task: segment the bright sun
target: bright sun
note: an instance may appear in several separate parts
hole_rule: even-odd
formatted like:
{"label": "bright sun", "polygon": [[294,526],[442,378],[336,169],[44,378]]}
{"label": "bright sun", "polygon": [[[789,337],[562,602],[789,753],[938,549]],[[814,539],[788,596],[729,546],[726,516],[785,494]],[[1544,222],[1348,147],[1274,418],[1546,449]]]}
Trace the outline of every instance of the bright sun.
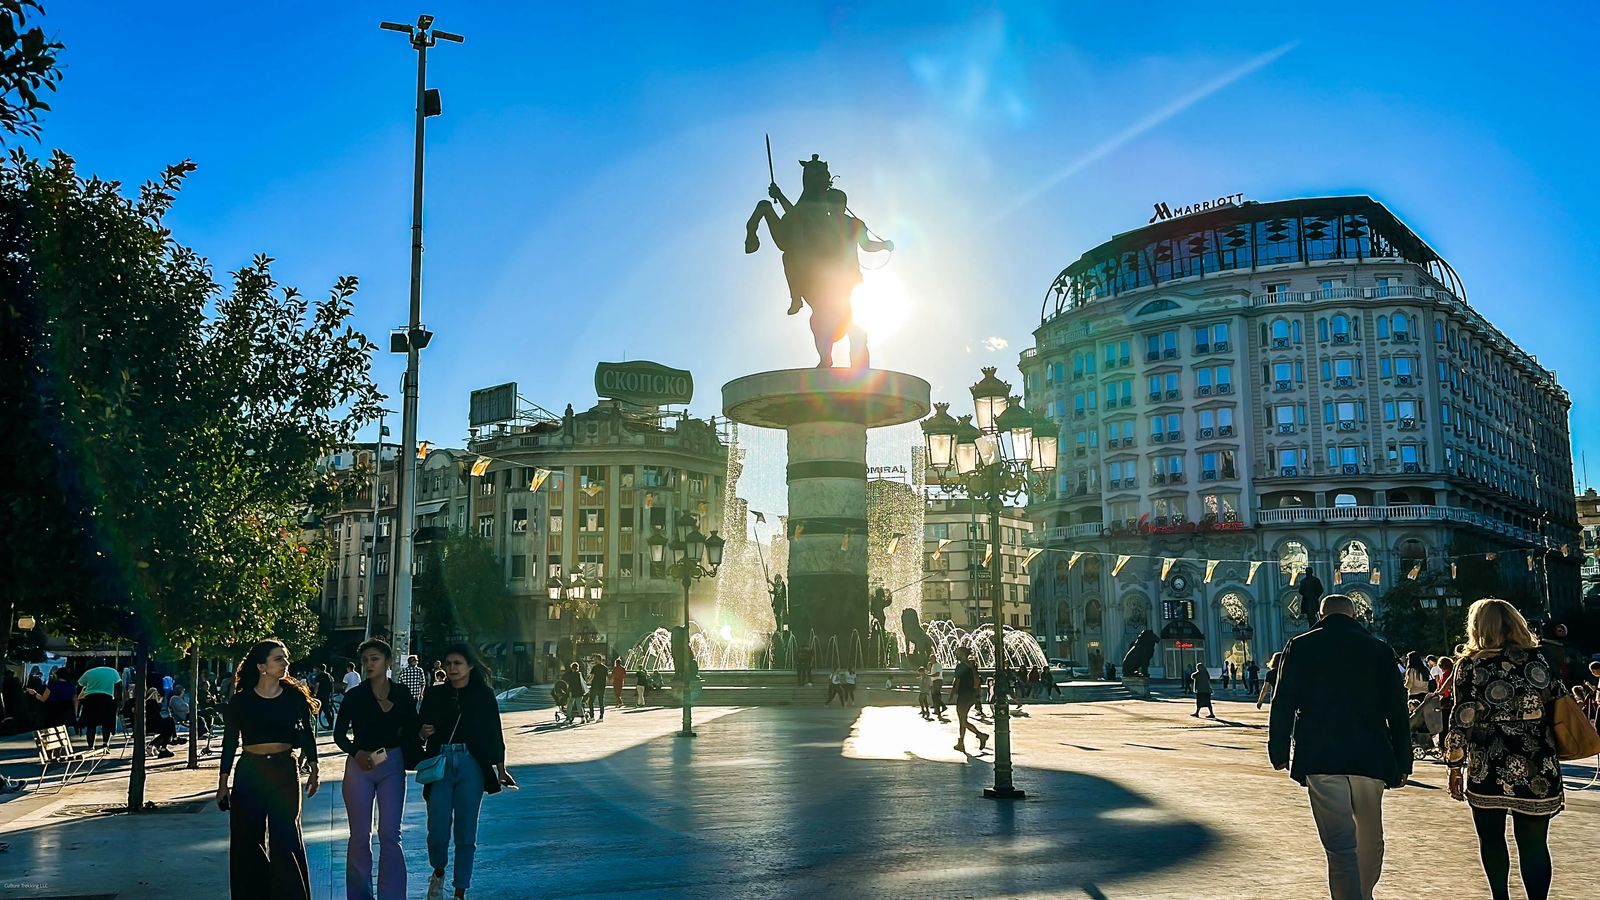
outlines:
{"label": "bright sun", "polygon": [[852,295],[852,309],[854,321],[866,331],[874,345],[882,345],[885,340],[895,334],[908,318],[912,304],[911,298],[904,284],[893,271],[885,269],[863,271],[864,282],[856,287]]}

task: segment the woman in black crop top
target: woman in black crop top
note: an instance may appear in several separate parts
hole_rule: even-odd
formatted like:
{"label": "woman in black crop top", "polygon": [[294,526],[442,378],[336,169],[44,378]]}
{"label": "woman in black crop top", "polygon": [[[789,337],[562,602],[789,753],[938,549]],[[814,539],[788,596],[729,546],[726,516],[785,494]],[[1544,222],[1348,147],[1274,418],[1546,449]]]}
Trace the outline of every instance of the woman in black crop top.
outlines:
{"label": "woman in black crop top", "polygon": [[[305,797],[315,795],[319,779],[314,720],[316,705],[303,685],[288,676],[289,656],[284,643],[270,638],[254,645],[238,666],[227,714],[217,798],[218,806],[230,812],[230,888],[233,899],[307,900],[310,896],[308,869],[300,822],[301,797],[293,749],[300,749],[300,768],[306,772]],[[231,790],[228,782],[236,753],[242,750]]]}
{"label": "woman in black crop top", "polygon": [[392,659],[390,646],[382,640],[368,639],[357,650],[365,680],[344,694],[334,728],[334,740],[348,756],[341,788],[351,828],[346,859],[347,898],[372,899],[372,810],[376,799],[381,850],[376,893],[378,900],[403,900],[406,896],[406,870],[401,841],[401,826],[406,788],[404,748],[417,745],[419,726],[416,705],[408,688],[387,675]]}

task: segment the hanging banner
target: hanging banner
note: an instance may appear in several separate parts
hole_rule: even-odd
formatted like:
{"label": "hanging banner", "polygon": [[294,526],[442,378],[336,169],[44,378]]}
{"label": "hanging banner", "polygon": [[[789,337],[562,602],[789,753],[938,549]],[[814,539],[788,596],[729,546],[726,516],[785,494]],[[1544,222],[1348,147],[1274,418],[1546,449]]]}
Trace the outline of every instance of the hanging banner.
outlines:
{"label": "hanging banner", "polygon": [[425,460],[431,446],[430,442],[422,441],[418,443],[416,451],[418,460]]}
{"label": "hanging banner", "polygon": [[1381,573],[1375,566],[1371,573],[1371,584],[1376,585],[1380,584],[1381,578]]}
{"label": "hanging banner", "polygon": [[1028,553],[1023,562],[1023,568],[1026,569],[1030,563],[1042,553],[1042,548],[1035,548]]}
{"label": "hanging banner", "polygon": [[754,518],[755,522],[762,524],[766,524],[766,518],[763,512],[759,511],[751,510],[751,514]]}
{"label": "hanging banner", "polygon": [[1249,563],[1249,567],[1246,584],[1248,585],[1252,584],[1258,570],[1263,563],[1259,561],[1253,561]]}
{"label": "hanging banner", "polygon": [[1486,561],[1495,561],[1499,555],[1495,552],[1489,552],[1483,555]]}
{"label": "hanging banner", "polygon": [[1456,562],[1452,561],[1450,565],[1451,580],[1456,580],[1458,573],[1458,566]]}
{"label": "hanging banner", "polygon": [[[551,470],[543,468],[536,468],[534,475],[529,488],[529,492],[538,492],[551,474]],[[647,506],[649,505],[647,496]]]}
{"label": "hanging banner", "polygon": [[1407,575],[1407,579],[1414,581],[1419,578],[1422,568],[1421,564],[1419,563],[1414,565]]}
{"label": "hanging banner", "polygon": [[1068,569],[1071,570],[1076,565],[1080,558],[1084,555],[1084,551],[1073,551],[1070,556],[1068,564]]}
{"label": "hanging banner", "polygon": [[1119,555],[1112,571],[1112,576],[1116,577],[1127,563],[1133,557],[1130,555]]}
{"label": "hanging banner", "polygon": [[1212,581],[1214,573],[1219,563],[1219,560],[1207,560],[1204,578],[1204,582],[1209,584]]}
{"label": "hanging banner", "polygon": [[492,461],[491,457],[483,456],[479,456],[474,462],[471,469],[471,475],[474,477],[482,477],[487,471]]}
{"label": "hanging banner", "polygon": [[988,566],[992,558],[993,548],[991,545],[985,547],[985,551],[982,563],[983,566]]}
{"label": "hanging banner", "polygon": [[1174,558],[1162,558],[1161,574],[1160,577],[1163,582],[1167,579],[1169,573],[1177,560]]}
{"label": "hanging banner", "polygon": [[932,559],[939,559],[945,546],[951,543],[951,539],[945,538],[947,539],[940,539],[936,548],[932,555]]}

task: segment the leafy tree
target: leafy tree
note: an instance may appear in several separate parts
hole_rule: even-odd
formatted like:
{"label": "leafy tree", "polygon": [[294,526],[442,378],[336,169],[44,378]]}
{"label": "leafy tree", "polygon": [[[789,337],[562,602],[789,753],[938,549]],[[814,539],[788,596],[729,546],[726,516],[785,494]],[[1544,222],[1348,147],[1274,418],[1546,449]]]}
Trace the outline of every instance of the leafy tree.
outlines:
{"label": "leafy tree", "polygon": [[[70,157],[57,152],[47,163],[16,152],[0,168],[0,280],[9,288],[1,302],[0,416],[17,426],[8,435],[21,472],[5,487],[6,516],[0,516],[0,551],[13,591],[0,592],[2,606],[14,600],[80,639],[131,638],[142,673],[151,654],[220,653],[275,632],[299,648],[314,642],[313,600],[326,562],[319,546],[302,538],[299,521],[306,509],[327,507],[336,488],[317,468],[318,461],[373,416],[380,398],[368,372],[372,344],[346,326],[356,281],[342,278],[326,298],[314,305],[273,281],[266,256],[235,272],[231,290],[223,294],[205,260],[175,240],[162,221],[192,163],[173,165],[130,200],[117,183],[79,176]],[[143,753],[134,752],[129,808],[142,806]],[[143,741],[142,704],[136,704],[135,743]]]}
{"label": "leafy tree", "polygon": [[431,554],[413,584],[414,597],[421,612],[423,645],[436,653],[451,641],[466,639],[480,640],[505,634],[514,622],[512,598],[506,586],[504,569],[490,541],[475,534],[452,530],[446,537],[436,554]]}
{"label": "leafy tree", "polygon": [[48,41],[40,27],[27,28],[26,18],[30,10],[44,13],[37,0],[0,0],[0,132],[36,137],[39,133],[38,114],[51,108],[41,97],[42,91],[54,91],[61,74],[57,66],[56,52],[64,48],[61,43]]}

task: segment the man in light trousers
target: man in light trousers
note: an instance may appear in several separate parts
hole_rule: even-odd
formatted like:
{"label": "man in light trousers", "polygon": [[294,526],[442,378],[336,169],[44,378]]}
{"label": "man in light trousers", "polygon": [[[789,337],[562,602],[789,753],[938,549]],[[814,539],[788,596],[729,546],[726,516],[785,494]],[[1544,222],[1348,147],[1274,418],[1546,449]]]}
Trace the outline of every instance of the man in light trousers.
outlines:
{"label": "man in light trousers", "polygon": [[1307,787],[1312,814],[1327,857],[1330,895],[1335,900],[1370,900],[1381,873],[1383,854],[1382,800],[1384,789],[1403,787],[1413,767],[1405,689],[1388,644],[1370,634],[1355,617],[1354,603],[1344,594],[1323,596],[1317,626],[1289,641],[1282,655],[1271,713],[1268,752],[1274,769],[1289,769],[1292,779]]}

